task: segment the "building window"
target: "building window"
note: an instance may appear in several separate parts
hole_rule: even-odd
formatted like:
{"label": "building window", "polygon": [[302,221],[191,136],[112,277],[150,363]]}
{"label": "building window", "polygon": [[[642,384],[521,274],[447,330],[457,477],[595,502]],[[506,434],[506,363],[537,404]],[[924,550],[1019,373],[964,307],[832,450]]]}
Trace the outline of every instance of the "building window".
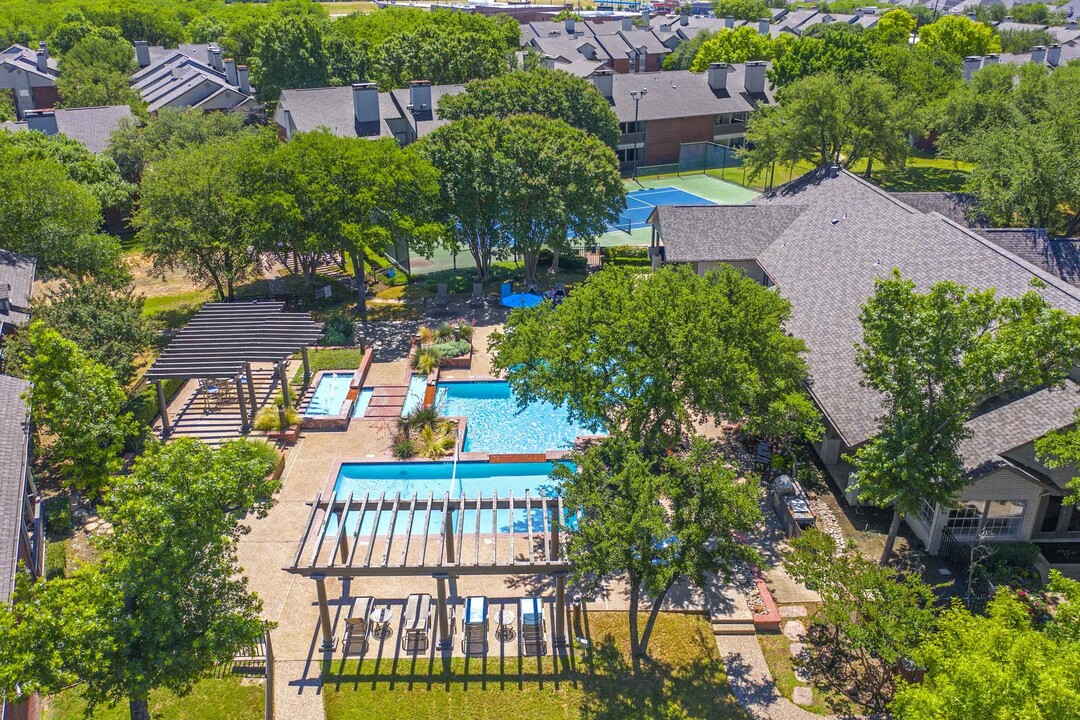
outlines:
{"label": "building window", "polygon": [[918,518],[922,521],[926,528],[930,529],[933,521],[936,503],[923,499],[917,513]]}
{"label": "building window", "polygon": [[626,122],[620,123],[620,133],[627,134],[627,133],[644,132],[645,126],[645,121],[638,121],[637,123],[633,122]]}
{"label": "building window", "polygon": [[1025,511],[1026,501],[989,501],[986,513],[986,518],[982,528],[990,537],[1014,537],[1019,535]]}
{"label": "building window", "polygon": [[962,503],[960,507],[949,511],[946,527],[952,534],[958,537],[974,537],[978,532],[981,522],[985,503],[983,501]]}
{"label": "building window", "polygon": [[632,148],[618,149],[617,152],[617,156],[620,163],[631,163],[639,160],[639,153],[643,154],[641,148],[631,147]]}

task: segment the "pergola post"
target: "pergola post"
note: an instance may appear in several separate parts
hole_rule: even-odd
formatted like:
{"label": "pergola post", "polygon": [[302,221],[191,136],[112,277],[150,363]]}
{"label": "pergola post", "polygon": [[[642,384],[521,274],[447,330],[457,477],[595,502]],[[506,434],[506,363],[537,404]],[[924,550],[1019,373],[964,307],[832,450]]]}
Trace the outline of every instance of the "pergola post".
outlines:
{"label": "pergola post", "polygon": [[291,403],[286,369],[284,361],[280,361],[277,365],[277,369],[281,386],[284,408],[291,408]]}
{"label": "pergola post", "polygon": [[159,411],[162,421],[162,435],[163,439],[167,438],[171,431],[171,425],[168,413],[165,394],[161,379],[156,381],[157,396],[159,407]]}
{"label": "pergola post", "polygon": [[443,518],[443,531],[445,538],[445,547],[446,563],[451,564],[456,563],[455,542],[455,536],[453,524],[453,516],[452,512],[445,512]]}
{"label": "pergola post", "polygon": [[554,642],[556,646],[564,646],[567,644],[565,628],[566,607],[565,606],[565,589],[567,572],[555,573],[556,583],[556,606],[555,629],[555,638]]}
{"label": "pergola post", "polygon": [[245,362],[243,366],[250,399],[251,411],[251,421],[254,422],[254,420],[258,405],[254,385],[250,362]]}
{"label": "pergola post", "polygon": [[321,575],[311,575],[316,583],[317,594],[319,607],[321,632],[322,636],[322,644],[320,648],[324,652],[333,650],[335,646],[335,641],[332,629],[325,583],[325,576]]}
{"label": "pergola post", "polygon": [[440,649],[446,649],[450,647],[452,642],[449,625],[449,617],[447,597],[447,581],[449,576],[443,573],[432,576],[436,579],[437,584],[439,639],[439,645]]}
{"label": "pergola post", "polygon": [[[349,554],[348,535],[345,531],[346,515],[346,510],[342,510],[339,521],[341,530],[339,533],[339,546],[340,560],[342,564],[346,564],[348,560]],[[362,521],[362,517],[357,521],[359,526]],[[350,499],[351,502],[351,494]]]}
{"label": "pergola post", "polygon": [[238,374],[234,379],[235,383],[241,418],[241,430],[242,434],[247,434],[250,428],[246,400],[244,394],[243,384]]}
{"label": "pergola post", "polygon": [[306,392],[309,386],[311,378],[309,359],[308,352],[308,347],[305,345],[301,350],[303,365],[303,392]]}

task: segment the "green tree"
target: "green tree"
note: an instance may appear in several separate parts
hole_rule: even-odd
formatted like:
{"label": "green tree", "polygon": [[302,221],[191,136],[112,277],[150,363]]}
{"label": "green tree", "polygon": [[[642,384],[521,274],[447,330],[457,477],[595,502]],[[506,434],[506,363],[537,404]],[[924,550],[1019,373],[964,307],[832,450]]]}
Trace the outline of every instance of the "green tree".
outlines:
{"label": "green tree", "polygon": [[259,100],[276,101],[282,89],[322,87],[329,85],[330,73],[330,60],[326,45],[327,20],[315,16],[308,15],[297,17],[278,17],[263,25],[256,40],[251,61],[252,79],[258,90]]}
{"label": "green tree", "polygon": [[772,54],[774,61],[769,73],[770,78],[778,87],[783,87],[805,77],[826,72],[830,72],[843,78],[850,74],[866,70],[872,64],[872,52],[878,44],[869,41],[870,36],[866,32],[853,31],[843,23],[829,23],[813,36],[788,39],[786,34],[782,34],[773,44]]}
{"label": "green tree", "polygon": [[884,13],[876,24],[869,32],[873,41],[888,44],[909,44],[917,26],[916,19],[908,12],[901,8],[895,8]]}
{"label": "green tree", "polygon": [[32,385],[28,398],[32,419],[37,429],[48,442],[44,446],[44,458],[62,473],[68,485],[96,494],[103,489],[120,466],[119,452],[127,435],[134,430],[132,417],[121,412],[125,396],[116,378],[108,368],[90,358],[80,347],[40,321],[35,321],[29,328],[28,356],[18,361]]}
{"label": "green tree", "polygon": [[880,566],[867,559],[855,547],[838,548],[833,538],[818,530],[809,530],[792,542],[792,551],[785,559],[785,565],[795,579],[820,593],[822,604],[807,633],[807,667],[816,683],[843,695],[875,713],[883,712],[893,695],[896,668],[901,661],[909,659],[934,625],[936,596],[932,587],[923,583],[917,574],[903,574],[892,568]]}
{"label": "green tree", "polygon": [[[803,357],[805,343],[783,332],[791,310],[788,301],[728,265],[700,277],[686,266],[667,266],[643,276],[612,267],[599,272],[556,308],[546,303],[531,311],[511,314],[505,332],[492,335],[493,367],[505,372],[516,397],[523,403],[541,400],[566,406],[574,420],[586,426],[621,429],[655,458],[674,445],[699,421],[747,422],[763,434],[779,434],[766,420],[777,417],[776,403],[802,394],[807,372]],[[803,428],[810,430],[819,422],[816,414],[802,419]]]}
{"label": "green tree", "polygon": [[189,146],[205,143],[214,139],[237,135],[245,129],[246,113],[219,112],[208,113],[192,108],[185,109],[163,108],[153,116],[144,121],[124,119],[110,138],[108,154],[116,163],[123,178],[135,184],[140,180],[146,167],[155,160],[177,152]]}
{"label": "green tree", "polygon": [[498,40],[502,39],[490,33],[474,32],[450,25],[439,24],[418,29],[414,32],[395,35],[382,43],[374,54],[373,73],[381,88],[387,89],[406,86],[410,80],[429,80],[434,84],[453,84],[503,75],[514,69],[516,62],[512,49]]}
{"label": "green tree", "polygon": [[748,61],[768,59],[771,55],[772,44],[768,36],[764,36],[757,32],[756,27],[744,26],[736,29],[721,29],[701,45],[689,68],[692,72],[704,72],[713,62],[734,63],[744,63]]}
{"label": "green tree", "polygon": [[1040,29],[1002,30],[999,34],[1003,53],[1020,54],[1027,53],[1037,46],[1049,47],[1057,42],[1055,37],[1045,30]]}
{"label": "green tree", "polygon": [[985,616],[971,614],[961,606],[955,606],[943,613],[933,633],[928,633],[914,657],[927,670],[923,683],[901,685],[890,710],[900,720],[960,720],[970,718],[1027,718],[1031,720],[1066,720],[1080,717],[1080,640],[1056,637],[1033,627],[1028,608],[1012,593],[1002,589],[990,602]]}
{"label": "green tree", "polygon": [[958,59],[968,56],[976,55],[980,56],[1001,51],[1001,41],[990,26],[974,21],[962,15],[947,15],[930,24],[919,29],[919,42],[928,48],[946,53]]}
{"label": "green tree", "polygon": [[1017,298],[996,296],[995,290],[971,290],[950,281],[937,282],[925,293],[916,292],[914,283],[894,271],[890,277],[875,281],[875,293],[866,301],[860,314],[864,337],[855,352],[865,385],[880,393],[884,409],[875,435],[847,459],[855,465],[855,487],[861,500],[882,507],[893,507],[893,517],[880,563],[888,562],[902,517],[917,510],[923,501],[949,506],[966,481],[959,445],[972,433],[966,424],[984,402],[999,396],[1062,383],[1080,356],[1080,320],[1050,306],[1034,289]]}
{"label": "green tree", "polygon": [[510,117],[465,118],[440,128],[423,140],[422,151],[441,173],[443,209],[456,240],[467,244],[476,261],[478,278],[486,278],[492,254],[512,250],[523,257],[527,279],[535,282],[537,258],[543,246],[559,251],[568,248],[568,236],[591,239],[605,232],[608,223],[615,220],[624,203],[624,190],[614,152],[599,139],[560,120],[527,114]]}
{"label": "green tree", "polygon": [[714,5],[715,16],[719,18],[728,17],[750,21],[755,21],[761,18],[770,16],[769,8],[763,0],[715,0]]}
{"label": "green tree", "polygon": [[[1077,426],[1069,430],[1054,432],[1036,441],[1035,448],[1039,461],[1052,468],[1080,467],[1080,417],[1077,417]],[[1080,503],[1080,476],[1071,478],[1067,485],[1068,495],[1064,502],[1076,504]],[[1080,609],[1080,598],[1076,599]]]}
{"label": "green tree", "polygon": [[801,79],[782,89],[777,105],[760,109],[750,117],[746,138],[754,147],[745,153],[751,176],[757,176],[774,165],[807,162],[819,165],[835,163],[848,167],[862,160],[867,160],[866,176],[871,172],[874,159],[881,159],[890,167],[903,165],[908,150],[906,130],[908,123],[904,107],[897,101],[893,87],[877,76],[869,73],[854,74],[842,80],[831,73],[822,73]]}
{"label": "green tree", "polygon": [[10,149],[12,159],[20,162],[26,159],[54,159],[64,166],[70,179],[86,187],[103,207],[124,207],[129,203],[135,188],[121,177],[118,167],[109,157],[91,152],[81,142],[60,134],[51,136],[36,132],[0,133],[0,153]]}
{"label": "green tree", "polygon": [[101,206],[94,194],[87,186],[72,179],[69,169],[58,160],[48,157],[32,158],[20,148],[0,142],[0,247],[37,257],[39,269],[51,274],[77,278],[93,275],[103,279],[122,277],[126,272],[120,261],[120,247],[116,239],[99,233],[102,217]]}
{"label": "green tree", "polygon": [[129,75],[136,69],[133,46],[111,28],[99,28],[85,38],[75,43],[61,59],[57,88],[63,107],[88,107],[126,104],[141,112],[143,104],[137,92],[129,85]]}
{"label": "green tree", "polygon": [[263,633],[260,600],[249,589],[236,557],[237,541],[246,528],[240,523],[247,515],[263,517],[279,484],[267,478],[276,458],[272,449],[262,443],[234,440],[215,451],[193,439],[183,438],[153,448],[136,462],[130,475],[120,478],[101,511],[115,533],[101,539],[101,561],[82,565],[70,579],[39,581],[23,591],[12,609],[0,609],[0,644],[5,659],[0,665],[0,693],[11,699],[19,690],[50,693],[73,681],[82,682],[89,711],[127,701],[132,720],[149,720],[148,693],[158,687],[183,696],[205,675],[257,641]]}
{"label": "green tree", "polygon": [[261,267],[262,254],[255,238],[258,198],[252,195],[254,169],[278,143],[273,134],[267,131],[232,138],[227,136],[199,145],[193,145],[158,161],[144,173],[140,189],[139,208],[133,219],[146,253],[158,270],[182,270],[192,281],[214,288],[219,299],[234,299],[237,285],[251,278]]}
{"label": "green tree", "polygon": [[608,103],[590,82],[564,72],[542,69],[516,72],[485,80],[477,80],[467,84],[465,93],[445,96],[440,102],[438,112],[442,119],[456,120],[466,117],[504,116],[515,114],[532,113],[564,121],[573,127],[590,132],[613,148],[619,136],[618,119]]}
{"label": "green tree", "polygon": [[109,369],[123,385],[128,383],[135,374],[135,358],[153,341],[155,335],[150,323],[142,314],[144,297],[136,294],[130,282],[118,287],[113,284],[90,279],[85,281],[64,282],[46,292],[41,302],[34,302],[34,317],[80,347],[87,357]]}
{"label": "green tree", "polygon": [[707,30],[702,30],[688,40],[679,43],[675,49],[664,58],[662,66],[664,70],[689,70],[702,47],[709,40],[714,37],[713,33]]}
{"label": "green tree", "polygon": [[[761,520],[757,484],[739,480],[737,471],[702,438],[694,438],[688,452],[657,461],[642,453],[641,444],[619,431],[610,437],[570,456],[577,469],[560,464],[554,469],[568,506],[581,509],[580,521],[569,530],[568,555],[574,563],[574,576],[583,582],[598,582],[625,576],[629,586],[629,619],[631,652],[636,672],[640,670],[641,659],[647,656],[650,637],[664,599],[675,583],[685,578],[703,589],[709,575],[718,575],[728,583],[739,563],[760,561],[757,550],[738,539],[737,533],[751,532]],[[644,601],[649,613],[644,627],[639,629],[639,609]]]}

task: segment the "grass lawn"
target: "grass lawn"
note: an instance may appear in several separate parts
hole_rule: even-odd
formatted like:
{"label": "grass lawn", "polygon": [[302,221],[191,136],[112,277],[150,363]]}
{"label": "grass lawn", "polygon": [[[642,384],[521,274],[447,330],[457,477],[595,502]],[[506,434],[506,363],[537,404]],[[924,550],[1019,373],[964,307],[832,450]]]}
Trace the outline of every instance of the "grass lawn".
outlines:
{"label": "grass lawn", "polygon": [[[223,674],[223,676],[208,678],[198,683],[189,695],[179,698],[166,691],[150,692],[149,708],[151,715],[156,720],[262,720],[264,713],[264,688],[261,681],[246,681],[237,675]],[[48,698],[47,706],[42,720],[83,720],[86,706],[78,686]],[[130,710],[125,702],[112,708],[100,708],[91,716],[93,720],[127,720]]]}
{"label": "grass lawn", "polygon": [[[308,352],[310,372],[313,376],[320,371],[327,370],[345,370],[354,371],[358,368],[365,352],[360,348],[325,348],[309,347]],[[298,385],[302,382],[303,374],[303,365],[301,359],[301,355],[298,353],[293,356],[297,369],[292,379],[293,384]]]}
{"label": "grass lawn", "polygon": [[634,678],[629,661],[626,613],[590,612],[584,630],[590,641],[590,650],[575,648],[566,659],[504,657],[402,660],[393,659],[335,662],[324,672],[323,698],[328,720],[431,720],[452,717],[456,720],[546,720],[643,718],[741,720],[748,718],[730,691],[710,627],[703,616],[662,613],[649,648],[653,661],[647,664],[640,678]]}

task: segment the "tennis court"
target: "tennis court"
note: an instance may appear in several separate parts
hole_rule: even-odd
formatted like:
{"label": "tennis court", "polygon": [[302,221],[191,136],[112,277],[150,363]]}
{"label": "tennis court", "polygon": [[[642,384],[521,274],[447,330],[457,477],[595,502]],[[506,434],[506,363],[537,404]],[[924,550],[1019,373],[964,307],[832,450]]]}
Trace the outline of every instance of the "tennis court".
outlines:
{"label": "tennis court", "polygon": [[608,226],[608,232],[619,230],[629,233],[635,229],[645,226],[652,212],[657,206],[680,205],[715,205],[718,204],[708,199],[674,187],[662,187],[645,189],[626,193],[626,207],[622,212],[616,222]]}

